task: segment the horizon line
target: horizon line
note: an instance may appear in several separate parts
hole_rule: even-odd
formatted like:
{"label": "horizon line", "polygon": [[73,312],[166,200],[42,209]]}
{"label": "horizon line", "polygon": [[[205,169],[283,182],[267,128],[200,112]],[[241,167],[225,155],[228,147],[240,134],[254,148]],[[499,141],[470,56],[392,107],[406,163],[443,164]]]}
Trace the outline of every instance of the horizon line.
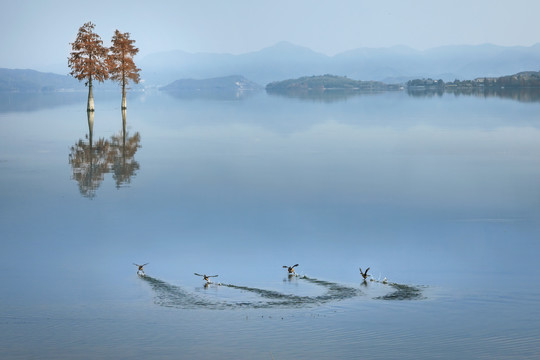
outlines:
{"label": "horizon line", "polygon": [[281,40],[270,45],[259,48],[255,50],[249,50],[242,52],[201,51],[190,51],[179,48],[169,49],[150,52],[141,56],[141,59],[149,55],[177,52],[182,52],[193,55],[202,54],[239,56],[259,52],[268,49],[274,48],[282,44],[290,45],[294,47],[307,49],[315,53],[321,54],[329,57],[333,57],[340,54],[361,49],[367,49],[374,50],[398,48],[406,48],[418,52],[423,52],[441,48],[462,47],[472,47],[491,46],[505,48],[528,48],[540,45],[540,41],[529,45],[501,45],[490,42],[486,42],[474,44],[466,44],[462,43],[458,44],[451,44],[437,45],[432,47],[418,48],[409,45],[401,44],[397,44],[385,46],[364,46],[354,47],[344,50],[336,52],[331,55],[322,51],[320,51],[305,45],[297,44],[288,40]]}

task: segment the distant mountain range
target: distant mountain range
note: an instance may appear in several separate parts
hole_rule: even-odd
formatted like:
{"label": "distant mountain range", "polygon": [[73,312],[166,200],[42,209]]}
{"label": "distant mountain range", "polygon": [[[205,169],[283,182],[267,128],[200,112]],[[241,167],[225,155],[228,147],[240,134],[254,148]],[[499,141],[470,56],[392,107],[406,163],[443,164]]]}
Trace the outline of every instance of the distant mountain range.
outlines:
{"label": "distant mountain range", "polygon": [[74,89],[78,84],[77,80],[69,76],[50,73],[46,73],[25,69],[6,69],[0,68],[0,91],[19,92],[39,92],[58,91],[70,89]]}
{"label": "distant mountain range", "polygon": [[273,46],[254,52],[238,55],[202,53],[191,54],[180,50],[151,54],[141,59],[138,63],[147,84],[165,85],[176,79],[189,78],[212,78],[226,76],[232,74],[240,74],[262,86],[271,82],[311,75],[334,74],[360,80],[371,80],[389,83],[402,83],[415,78],[431,78],[449,81],[456,79],[472,79],[478,77],[496,77],[526,71],[536,71],[540,69],[540,44],[527,47],[506,47],[487,44],[475,46],[447,46],[421,51],[402,46],[386,48],[361,48],[330,56],[315,52],[308,48],[291,44],[287,42],[282,42]]}
{"label": "distant mountain range", "polygon": [[263,89],[260,85],[254,83],[242,76],[238,75],[233,75],[231,76],[207,79],[183,79],[177,80],[166,86],[159,89],[161,90],[170,92],[199,91],[205,92],[228,91],[250,91]]}
{"label": "distant mountain range", "polygon": [[[507,47],[487,44],[474,46],[447,46],[421,51],[402,46],[386,48],[361,48],[330,56],[315,52],[308,48],[286,42],[282,42],[273,46],[254,52],[237,55],[227,54],[197,53],[193,54],[178,50],[151,54],[135,61],[140,69],[144,87],[162,87],[178,79],[213,79],[238,74],[262,86],[272,82],[309,76],[327,74],[333,74],[363,81],[379,81],[387,83],[405,83],[410,79],[425,78],[441,79],[445,81],[472,79],[480,77],[497,77],[527,71],[540,71],[540,45]],[[78,82],[69,76],[35,72],[31,70],[20,70],[0,69],[0,91],[48,91],[62,89],[72,89],[85,90],[84,84]],[[117,88],[116,84],[105,82],[104,88]],[[67,73],[67,67],[59,67],[58,72]]]}
{"label": "distant mountain range", "polygon": [[[34,92],[47,92],[70,91],[88,91],[83,81],[79,81],[72,77],[67,75],[61,75],[53,73],[40,72],[35,70],[25,69],[10,69],[0,68],[0,92],[23,92],[27,93]],[[117,90],[121,87],[116,83],[107,81],[103,83],[95,82],[94,86],[96,90]],[[130,85],[130,87],[138,87],[138,85]]]}

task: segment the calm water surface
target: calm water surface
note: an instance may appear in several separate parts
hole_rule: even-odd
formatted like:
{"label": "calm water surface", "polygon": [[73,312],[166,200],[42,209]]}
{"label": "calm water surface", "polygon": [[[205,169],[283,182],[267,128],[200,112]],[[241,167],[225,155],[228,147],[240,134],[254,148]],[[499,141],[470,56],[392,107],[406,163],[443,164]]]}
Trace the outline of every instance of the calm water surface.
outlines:
{"label": "calm water surface", "polygon": [[[534,359],[540,357],[540,296],[538,263],[540,224],[540,103],[506,98],[450,95],[417,98],[401,92],[344,97],[290,97],[269,95],[186,97],[151,92],[129,95],[127,113],[122,114],[118,94],[96,94],[96,111],[92,119],[86,115],[85,94],[0,95],[0,269],[4,278],[0,295],[0,348],[4,359],[131,359],[137,357],[161,359],[353,359]],[[370,267],[371,281],[363,282],[358,267]],[[207,286],[194,272],[218,276]],[[297,276],[289,277],[282,266],[297,264]],[[145,264],[146,277],[138,277],[133,263]]]}

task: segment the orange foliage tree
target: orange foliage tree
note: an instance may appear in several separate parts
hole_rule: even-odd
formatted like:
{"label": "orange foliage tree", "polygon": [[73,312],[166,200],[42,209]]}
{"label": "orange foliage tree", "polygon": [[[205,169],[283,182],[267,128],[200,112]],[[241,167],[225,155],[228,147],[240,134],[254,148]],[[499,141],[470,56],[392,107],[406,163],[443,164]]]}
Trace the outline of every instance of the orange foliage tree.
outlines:
{"label": "orange foliage tree", "polygon": [[136,67],[133,58],[140,50],[134,46],[135,40],[130,39],[130,33],[122,33],[117,29],[112,39],[112,44],[107,61],[108,69],[111,80],[116,81],[122,85],[122,103],[121,108],[125,110],[127,106],[126,99],[126,86],[130,80],[135,83],[139,83],[140,77],[139,73],[140,69]]}
{"label": "orange foliage tree", "polygon": [[109,78],[108,68],[106,63],[108,52],[108,48],[104,47],[101,38],[97,34],[93,32],[95,26],[92,22],[88,22],[80,27],[75,42],[71,43],[72,47],[72,51],[68,60],[68,65],[71,70],[70,75],[81,81],[86,80],[85,85],[89,86],[89,91],[87,107],[87,111],[94,111],[94,105],[92,85],[92,81],[95,80],[102,82]]}

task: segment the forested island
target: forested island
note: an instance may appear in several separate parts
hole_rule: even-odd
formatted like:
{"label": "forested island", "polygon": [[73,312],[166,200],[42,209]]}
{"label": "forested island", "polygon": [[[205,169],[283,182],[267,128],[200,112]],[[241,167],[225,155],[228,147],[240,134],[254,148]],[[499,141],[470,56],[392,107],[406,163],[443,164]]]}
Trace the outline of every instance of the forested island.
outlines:
{"label": "forested island", "polygon": [[415,79],[407,82],[407,88],[411,90],[419,89],[418,90],[428,89],[435,90],[439,89],[443,90],[462,89],[489,88],[540,88],[540,72],[531,71],[527,71],[512,75],[497,77],[480,77],[473,80],[455,80],[452,82],[444,82],[442,79],[436,80],[430,78],[426,79]]}
{"label": "forested island", "polygon": [[494,97],[507,98],[522,102],[540,102],[540,72],[528,71],[512,75],[497,77],[483,77],[472,80],[455,80],[451,82],[445,82],[441,80],[425,79],[416,79],[407,82],[407,91],[410,96],[421,97],[441,96],[446,93],[448,94],[487,97]]}
{"label": "forested island", "polygon": [[336,90],[357,91],[376,91],[397,90],[401,88],[401,86],[396,84],[386,84],[382,82],[374,81],[368,81],[354,80],[347,77],[327,74],[326,75],[303,77],[281,81],[271,82],[266,87],[267,92],[293,92],[316,91]]}

